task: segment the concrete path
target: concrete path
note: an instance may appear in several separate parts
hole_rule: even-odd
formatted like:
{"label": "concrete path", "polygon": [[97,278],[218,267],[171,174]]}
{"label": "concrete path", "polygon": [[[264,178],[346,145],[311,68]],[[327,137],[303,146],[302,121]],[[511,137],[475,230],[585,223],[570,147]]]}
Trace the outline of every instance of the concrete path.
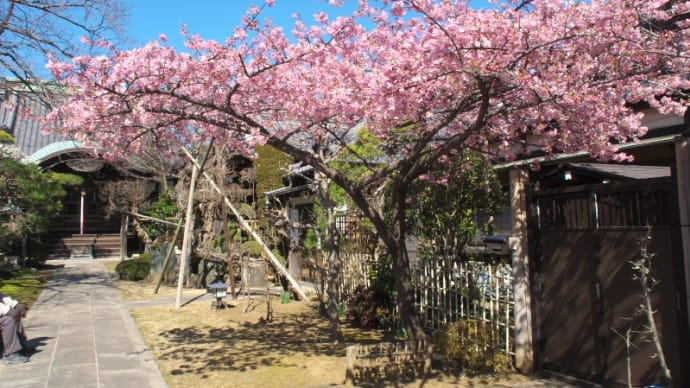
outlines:
{"label": "concrete path", "polygon": [[79,388],[133,387],[142,388],[163,388],[167,387],[156,362],[145,344],[139,331],[124,305],[116,288],[107,276],[102,262],[91,260],[51,260],[50,264],[64,264],[49,283],[29,312],[24,322],[31,344],[37,346],[28,363],[11,365],[0,364],[0,387],[25,388],[58,388],[62,387]]}

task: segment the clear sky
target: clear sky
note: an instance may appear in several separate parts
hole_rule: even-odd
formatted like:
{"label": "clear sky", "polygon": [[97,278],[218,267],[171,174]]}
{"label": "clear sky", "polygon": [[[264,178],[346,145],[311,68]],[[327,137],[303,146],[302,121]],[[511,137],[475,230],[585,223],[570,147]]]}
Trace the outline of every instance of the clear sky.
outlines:
{"label": "clear sky", "polygon": [[[129,36],[133,39],[134,46],[140,46],[153,40],[157,40],[161,33],[167,34],[170,45],[180,48],[184,41],[180,33],[181,26],[185,24],[191,33],[200,35],[205,38],[222,41],[227,37],[231,35],[235,27],[241,24],[241,19],[251,4],[261,6],[265,0],[125,0],[130,6]],[[341,14],[354,9],[356,2],[346,0],[344,8],[337,8],[330,6],[326,0],[275,0],[275,7],[266,7],[262,15],[272,19],[274,23],[283,26],[288,34],[292,29],[294,22],[292,16],[296,11],[308,25],[313,21],[313,15],[319,11],[324,11],[332,15]]]}
{"label": "clear sky", "polygon": [[[181,36],[180,28],[185,23],[191,33],[198,34],[205,38],[221,41],[232,34],[234,28],[240,24],[246,10],[253,4],[260,6],[264,4],[265,0],[125,0],[130,6],[131,17],[128,32],[133,41],[133,46],[140,46],[157,39],[162,32],[168,36],[168,42],[175,47],[182,48],[184,40]],[[275,6],[265,8],[263,15],[272,19],[275,24],[283,26],[287,34],[291,31],[294,24],[292,16],[295,12],[300,14],[307,25],[313,23],[313,15],[319,11],[324,11],[333,16],[345,13],[350,13],[357,6],[357,1],[346,0],[343,8],[337,8],[329,5],[328,0],[275,0]],[[485,7],[488,0],[471,0],[472,6]]]}

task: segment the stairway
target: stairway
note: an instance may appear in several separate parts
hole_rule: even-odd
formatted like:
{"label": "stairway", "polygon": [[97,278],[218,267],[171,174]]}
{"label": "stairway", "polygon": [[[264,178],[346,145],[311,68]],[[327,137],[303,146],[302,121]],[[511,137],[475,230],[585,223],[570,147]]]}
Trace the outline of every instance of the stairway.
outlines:
{"label": "stairway", "polygon": [[120,257],[121,243],[121,239],[119,234],[99,234],[95,242],[94,251],[94,255],[96,258],[113,257]]}
{"label": "stairway", "polygon": [[91,259],[95,258],[116,257],[120,256],[120,234],[74,234],[70,235],[62,236],[46,239],[46,247],[49,253],[49,258]]}

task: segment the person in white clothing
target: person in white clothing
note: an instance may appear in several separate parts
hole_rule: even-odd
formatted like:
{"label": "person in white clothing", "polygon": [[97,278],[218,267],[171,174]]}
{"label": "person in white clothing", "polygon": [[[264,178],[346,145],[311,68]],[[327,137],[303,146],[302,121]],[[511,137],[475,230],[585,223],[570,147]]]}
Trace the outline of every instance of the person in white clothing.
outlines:
{"label": "person in white clothing", "polygon": [[12,364],[28,362],[28,358],[20,353],[21,349],[28,348],[26,337],[21,320],[26,314],[26,307],[11,297],[0,292],[0,327],[2,339],[3,351],[3,355],[2,362]]}

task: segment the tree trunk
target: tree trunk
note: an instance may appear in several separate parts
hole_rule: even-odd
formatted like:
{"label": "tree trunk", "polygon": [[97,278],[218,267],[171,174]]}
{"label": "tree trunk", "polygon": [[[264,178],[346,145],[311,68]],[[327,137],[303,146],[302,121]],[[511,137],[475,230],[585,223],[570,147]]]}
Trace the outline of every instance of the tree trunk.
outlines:
{"label": "tree trunk", "polygon": [[397,301],[402,326],[407,332],[410,341],[415,343],[426,338],[423,325],[415,308],[415,291],[411,279],[411,272],[409,258],[406,246],[406,233],[407,227],[405,211],[409,185],[397,180],[393,188],[391,207],[393,218],[392,234],[383,239],[393,260],[394,279],[396,283]]}
{"label": "tree trunk", "polygon": [[[396,284],[397,296],[397,301],[402,327],[406,330],[410,340],[414,342],[424,339],[426,334],[425,334],[423,325],[415,308],[415,298],[414,289],[411,279],[411,272],[409,264],[409,260],[403,236],[403,239],[397,245],[395,253],[392,253],[394,276]],[[388,251],[392,251],[390,246]]]}
{"label": "tree trunk", "polygon": [[[407,206],[406,202],[409,191],[410,184],[402,178],[392,180],[392,198],[387,212],[392,215],[392,219],[389,223],[384,216],[383,201],[370,200],[355,186],[342,186],[348,193],[357,206],[372,223],[393,262],[393,269],[397,295],[396,299],[402,326],[406,330],[410,340],[416,342],[426,338],[422,322],[415,308],[415,291],[412,285],[410,265],[406,247],[406,236],[407,224],[405,218],[405,214]],[[400,176],[405,175],[401,165]]]}
{"label": "tree trunk", "polygon": [[290,273],[296,280],[301,281],[302,279],[302,274],[303,260],[298,250],[291,244],[288,253],[287,262],[288,260],[288,269]]}
{"label": "tree trunk", "polygon": [[303,260],[299,250],[301,239],[300,227],[295,225],[300,224],[299,211],[295,208],[293,208],[288,211],[288,232],[289,242],[287,259],[288,263],[288,269],[290,273],[296,280],[301,281],[302,279],[302,272]]}
{"label": "tree trunk", "polygon": [[21,257],[20,264],[21,262],[21,267],[25,267],[27,262],[28,256],[28,237],[25,232],[21,240]]}
{"label": "tree trunk", "polygon": [[145,252],[149,252],[153,241],[145,230],[141,225],[135,216],[132,220],[133,226],[139,237],[144,242],[145,246]]}
{"label": "tree trunk", "polygon": [[317,177],[319,184],[319,194],[322,204],[327,216],[327,235],[328,279],[327,292],[328,300],[327,311],[330,327],[330,339],[333,341],[342,342],[343,338],[341,328],[340,316],[339,315],[340,311],[339,307],[341,299],[338,289],[341,273],[339,252],[340,254],[339,234],[336,227],[335,208],[335,204],[330,195],[330,180],[323,176]]}
{"label": "tree trunk", "polygon": [[225,178],[227,175],[227,164],[224,155],[225,147],[216,146],[215,149],[217,180],[219,184],[219,189],[220,200],[222,208],[223,234],[225,241],[226,261],[228,276],[227,282],[229,286],[231,299],[237,299],[233,260],[232,243],[229,228],[229,218],[228,207],[223,198],[223,197],[227,195]]}
{"label": "tree trunk", "polygon": [[335,218],[333,212],[333,207],[328,211],[328,237],[330,246],[328,250],[328,308],[327,308],[330,325],[330,339],[333,341],[342,342],[343,338],[341,329],[340,312],[341,295],[338,289],[340,283],[341,271],[339,252],[340,252],[337,231],[335,227]]}
{"label": "tree trunk", "polygon": [[[308,299],[301,286],[289,273],[285,267],[271,250],[262,238],[255,230],[242,216],[239,212],[232,204],[228,196],[223,195],[223,201],[227,204],[228,208],[235,216],[241,227],[259,244],[273,266],[278,271],[287,278],[290,284],[301,300],[306,301]],[[202,170],[204,176],[215,191],[221,194],[222,192],[211,176],[206,172]],[[186,148],[182,147],[181,150],[186,153],[190,160],[194,165],[199,166],[198,162]]]}
{"label": "tree trunk", "polygon": [[654,315],[656,310],[652,306],[650,291],[656,282],[656,280],[650,277],[652,266],[651,262],[654,254],[648,252],[648,245],[651,238],[651,232],[648,230],[645,240],[643,240],[640,250],[641,257],[637,262],[633,261],[633,269],[642,289],[642,297],[641,308],[646,317],[648,330],[656,350],[656,358],[658,358],[659,364],[665,384],[669,387],[673,387],[673,381],[671,372],[668,366],[659,334]]}

